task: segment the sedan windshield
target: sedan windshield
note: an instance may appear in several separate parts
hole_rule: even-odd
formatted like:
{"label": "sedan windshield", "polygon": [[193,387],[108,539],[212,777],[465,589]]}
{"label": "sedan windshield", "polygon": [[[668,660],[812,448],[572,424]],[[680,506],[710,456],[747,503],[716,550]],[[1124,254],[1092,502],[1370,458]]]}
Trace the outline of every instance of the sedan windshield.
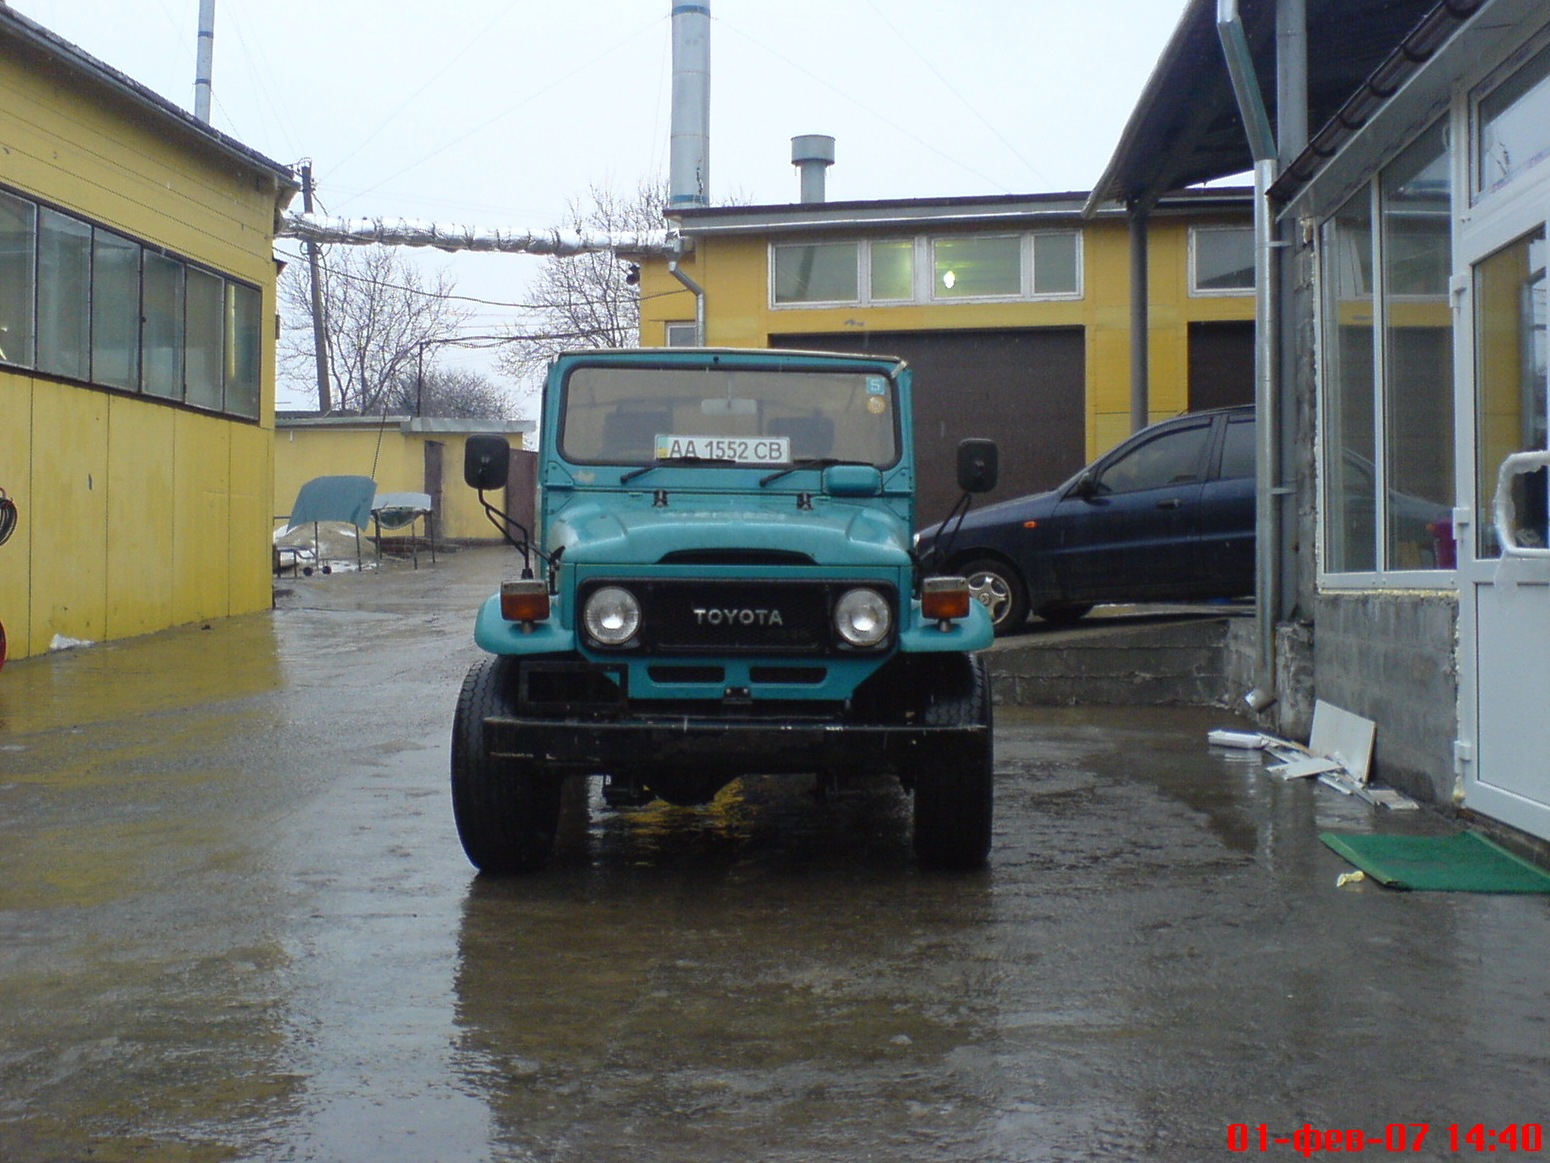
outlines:
{"label": "sedan windshield", "polygon": [[565,379],[559,439],[561,453],[571,462],[646,465],[662,461],[680,465],[790,467],[806,461],[855,462],[887,468],[898,460],[898,426],[894,383],[886,376],[875,372],[749,369],[580,366]]}

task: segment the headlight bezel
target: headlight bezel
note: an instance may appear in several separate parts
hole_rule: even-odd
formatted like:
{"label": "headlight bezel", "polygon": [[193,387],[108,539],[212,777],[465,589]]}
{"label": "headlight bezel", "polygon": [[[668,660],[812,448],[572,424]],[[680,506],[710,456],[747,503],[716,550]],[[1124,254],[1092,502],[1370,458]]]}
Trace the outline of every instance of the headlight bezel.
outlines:
{"label": "headlight bezel", "polygon": [[[581,623],[590,643],[600,648],[616,650],[626,648],[639,637],[643,619],[642,605],[639,596],[627,587],[616,585],[604,585],[592,590],[585,598],[581,612]],[[617,625],[613,624],[613,618],[618,618]]]}
{"label": "headlight bezel", "polygon": [[856,650],[870,651],[884,648],[892,641],[897,620],[893,604],[885,592],[872,586],[858,585],[844,590],[835,601],[831,617],[831,624],[838,641],[844,647]]}

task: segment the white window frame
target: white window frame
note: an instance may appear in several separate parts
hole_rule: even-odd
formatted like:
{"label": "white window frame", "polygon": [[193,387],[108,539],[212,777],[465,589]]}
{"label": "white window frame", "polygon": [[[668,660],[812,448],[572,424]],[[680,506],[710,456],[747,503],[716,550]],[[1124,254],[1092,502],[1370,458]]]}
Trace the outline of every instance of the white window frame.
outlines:
{"label": "white window frame", "polygon": [[[668,347],[694,347],[698,345],[697,325],[695,321],[664,321],[664,345]],[[675,335],[680,335],[687,330],[688,342],[675,342]]]}
{"label": "white window frame", "polygon": [[1188,249],[1188,293],[1190,298],[1224,298],[1252,296],[1255,292],[1252,275],[1248,286],[1240,288],[1200,288],[1198,273],[1198,238],[1204,233],[1244,233],[1249,236],[1252,256],[1253,226],[1222,225],[1193,225],[1189,228]]}
{"label": "white window frame", "polygon": [[[1327,357],[1331,341],[1326,296],[1327,228],[1344,201],[1321,220],[1315,233],[1318,251],[1314,272],[1316,390],[1318,397],[1315,449],[1316,526],[1315,533],[1317,587],[1324,592],[1393,592],[1399,590],[1457,592],[1457,569],[1398,569],[1383,560],[1383,541],[1387,519],[1388,443],[1385,438],[1386,402],[1391,387],[1385,351],[1388,304],[1417,298],[1413,296],[1386,296],[1385,244],[1379,183],[1384,172],[1420,136],[1417,132],[1386,152],[1349,195],[1365,192],[1371,208],[1373,254],[1370,293],[1373,305],[1373,370],[1372,401],[1375,438],[1373,456],[1376,502],[1374,521],[1379,563],[1374,570],[1332,572],[1328,568],[1327,519],[1330,506],[1327,485],[1329,390]],[[1456,255],[1459,221],[1468,198],[1461,196],[1461,166],[1468,166],[1467,151],[1459,151],[1456,119],[1451,111],[1442,113],[1453,188],[1453,250]],[[1456,311],[1453,322],[1455,415],[1449,440],[1454,443],[1455,495],[1459,492],[1457,442],[1461,427],[1473,427],[1458,414],[1460,329]],[[1457,258],[1453,258],[1452,280],[1457,280]],[[1419,130],[1429,130],[1437,121],[1430,119]]]}
{"label": "white window frame", "polygon": [[[767,244],[767,302],[771,311],[816,310],[846,307],[963,306],[1005,303],[1079,301],[1085,297],[1085,233],[1080,227],[1007,232],[923,234],[910,237],[781,239]],[[976,296],[937,296],[935,289],[934,244],[940,239],[990,238],[1014,238],[1018,239],[1020,272],[1018,291],[1009,294]],[[776,250],[781,247],[822,244],[826,243],[854,243],[857,248],[857,298],[848,300],[818,300],[798,302],[776,302]],[[910,298],[876,298],[871,291],[871,246],[875,243],[911,243],[913,247],[912,293]],[[1035,293],[1035,238],[1067,235],[1074,238],[1076,286],[1072,291]]]}

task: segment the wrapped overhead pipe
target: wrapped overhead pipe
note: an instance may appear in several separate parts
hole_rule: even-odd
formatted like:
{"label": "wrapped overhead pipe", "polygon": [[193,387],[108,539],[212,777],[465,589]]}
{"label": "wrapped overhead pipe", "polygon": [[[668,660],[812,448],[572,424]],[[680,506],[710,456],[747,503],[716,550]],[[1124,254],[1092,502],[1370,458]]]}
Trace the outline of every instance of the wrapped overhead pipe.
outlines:
{"label": "wrapped overhead pipe", "polygon": [[635,232],[576,231],[553,229],[531,230],[429,222],[415,219],[379,217],[343,218],[288,211],[283,217],[277,235],[315,242],[352,245],[392,245],[430,247],[448,252],[463,251],[534,254],[567,257],[590,252],[611,251],[623,254],[650,256],[670,256],[679,253],[677,233],[666,230]]}

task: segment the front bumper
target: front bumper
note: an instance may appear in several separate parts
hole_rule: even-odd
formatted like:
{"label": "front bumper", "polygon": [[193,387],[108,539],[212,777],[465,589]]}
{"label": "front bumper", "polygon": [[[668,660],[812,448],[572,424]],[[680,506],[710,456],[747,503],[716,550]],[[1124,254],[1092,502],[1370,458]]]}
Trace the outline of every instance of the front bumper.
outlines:
{"label": "front bumper", "polygon": [[983,738],[989,729],[982,724],[947,726],[873,724],[663,715],[604,721],[493,717],[484,720],[490,755],[536,762],[558,769],[591,773],[691,765],[732,774],[784,774],[847,767],[863,770],[894,768]]}

